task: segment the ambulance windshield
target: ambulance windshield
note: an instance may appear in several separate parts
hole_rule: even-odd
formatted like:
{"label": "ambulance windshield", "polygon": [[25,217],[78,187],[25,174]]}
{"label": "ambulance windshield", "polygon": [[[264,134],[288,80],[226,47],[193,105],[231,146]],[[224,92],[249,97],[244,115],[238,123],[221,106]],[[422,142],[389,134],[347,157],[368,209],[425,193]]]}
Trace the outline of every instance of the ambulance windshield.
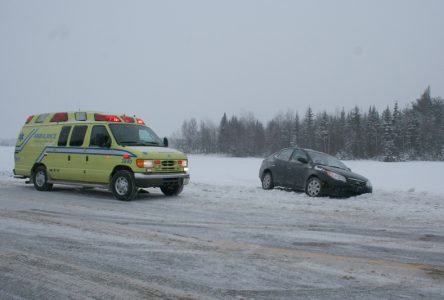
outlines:
{"label": "ambulance windshield", "polygon": [[125,146],[161,146],[163,145],[162,141],[149,127],[137,125],[129,124],[110,124],[109,126],[112,132],[112,133],[118,144]]}

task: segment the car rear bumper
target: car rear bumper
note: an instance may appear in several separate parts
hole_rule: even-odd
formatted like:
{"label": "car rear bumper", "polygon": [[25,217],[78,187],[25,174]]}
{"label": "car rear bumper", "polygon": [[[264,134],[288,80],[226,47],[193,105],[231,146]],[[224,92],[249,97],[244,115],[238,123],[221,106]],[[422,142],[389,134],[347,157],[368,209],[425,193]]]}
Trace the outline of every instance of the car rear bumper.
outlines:
{"label": "car rear bumper", "polygon": [[134,175],[137,188],[138,187],[144,188],[151,187],[157,187],[161,186],[165,184],[175,184],[175,183],[184,185],[188,184],[190,179],[190,175],[185,173],[175,173],[157,174],[153,174],[135,173]]}

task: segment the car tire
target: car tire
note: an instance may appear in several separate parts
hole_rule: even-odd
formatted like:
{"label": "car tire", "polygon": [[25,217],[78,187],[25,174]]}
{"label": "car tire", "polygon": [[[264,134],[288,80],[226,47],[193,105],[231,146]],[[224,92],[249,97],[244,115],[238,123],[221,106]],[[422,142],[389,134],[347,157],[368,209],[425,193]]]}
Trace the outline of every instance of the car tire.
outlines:
{"label": "car tire", "polygon": [[263,175],[262,180],[262,188],[265,190],[269,190],[274,188],[273,176],[272,176],[271,172],[268,171]]}
{"label": "car tire", "polygon": [[49,191],[52,189],[53,185],[54,184],[48,183],[48,176],[46,168],[43,166],[39,166],[33,171],[32,176],[32,181],[34,185],[35,188],[39,191]]}
{"label": "car tire", "polygon": [[180,194],[183,190],[183,184],[164,184],[166,185],[162,185],[160,188],[163,194],[167,196],[176,196]]}
{"label": "car tire", "polygon": [[311,177],[307,182],[305,191],[308,196],[313,197],[317,197],[321,195],[322,195],[322,182],[316,177]]}
{"label": "car tire", "polygon": [[116,199],[123,201],[131,201],[135,196],[137,192],[137,188],[135,184],[135,181],[133,173],[127,170],[120,170],[115,173],[112,177],[111,182],[111,189],[113,194]]}

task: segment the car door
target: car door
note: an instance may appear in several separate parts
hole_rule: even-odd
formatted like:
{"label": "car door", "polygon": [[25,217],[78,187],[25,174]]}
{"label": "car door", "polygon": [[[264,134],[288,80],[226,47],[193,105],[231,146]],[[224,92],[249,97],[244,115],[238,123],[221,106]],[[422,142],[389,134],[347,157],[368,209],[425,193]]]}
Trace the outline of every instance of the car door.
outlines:
{"label": "car door", "polygon": [[111,161],[114,157],[108,155],[111,146],[112,140],[110,135],[105,125],[94,125],[92,127],[89,142],[89,147],[87,153],[85,157],[85,180],[90,182],[103,183],[107,183],[108,181],[114,165]]}
{"label": "car door", "polygon": [[[297,189],[305,189],[305,180],[308,169],[309,168],[307,155],[304,151],[299,149],[295,149],[289,161],[287,168],[287,180],[286,184],[291,187]],[[300,157],[306,161],[305,163],[300,161]]]}
{"label": "car door", "polygon": [[288,148],[281,150],[275,157],[275,165],[274,167],[273,178],[275,185],[283,186],[287,186],[288,166],[290,157],[291,157],[294,150],[293,148]]}

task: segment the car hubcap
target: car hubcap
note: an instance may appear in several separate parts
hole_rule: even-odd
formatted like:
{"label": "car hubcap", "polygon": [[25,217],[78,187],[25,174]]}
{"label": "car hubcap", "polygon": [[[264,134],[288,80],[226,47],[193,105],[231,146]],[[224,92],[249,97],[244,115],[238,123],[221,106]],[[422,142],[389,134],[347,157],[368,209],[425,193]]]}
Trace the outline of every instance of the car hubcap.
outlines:
{"label": "car hubcap", "polygon": [[270,175],[268,174],[266,174],[263,180],[263,187],[265,188],[269,188],[271,180]]}
{"label": "car hubcap", "polygon": [[116,192],[120,195],[125,195],[128,191],[128,183],[127,179],[123,177],[119,177],[116,181],[115,186]]}
{"label": "car hubcap", "polygon": [[43,171],[39,171],[36,175],[36,184],[40,187],[42,187],[45,183],[46,177],[44,172]]}
{"label": "car hubcap", "polygon": [[321,187],[319,182],[315,180],[313,180],[309,182],[307,190],[308,190],[308,194],[311,196],[317,196],[319,194],[320,190]]}

